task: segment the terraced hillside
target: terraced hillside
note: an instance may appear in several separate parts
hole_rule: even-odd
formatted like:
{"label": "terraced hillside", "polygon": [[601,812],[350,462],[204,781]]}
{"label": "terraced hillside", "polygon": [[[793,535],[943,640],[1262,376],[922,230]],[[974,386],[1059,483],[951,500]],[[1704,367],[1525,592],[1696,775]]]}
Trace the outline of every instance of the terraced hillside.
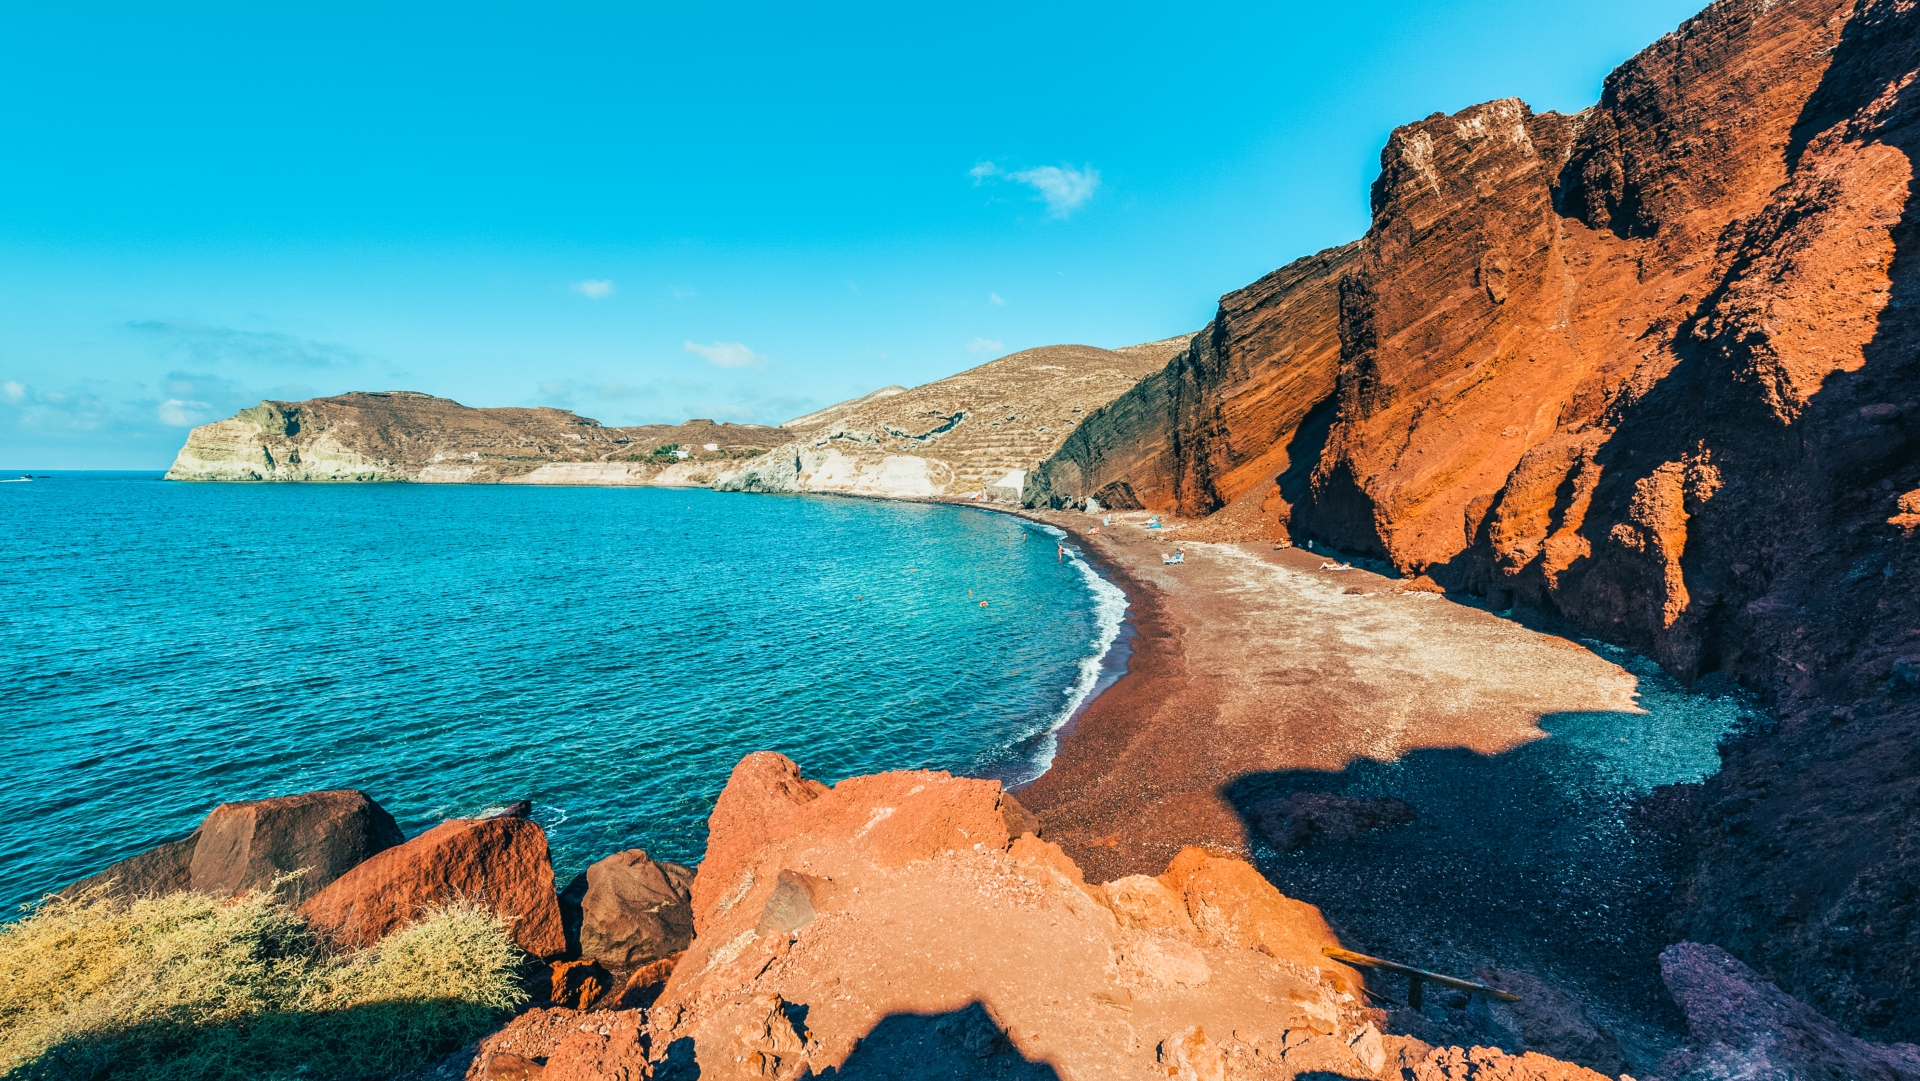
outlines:
{"label": "terraced hillside", "polygon": [[1191,334],[1114,350],[1078,345],[1049,346],[1021,351],[939,381],[911,389],[890,387],[786,423],[794,440],[757,459],[718,487],[739,491],[827,491],[898,497],[964,495],[986,491],[996,499],[1023,500],[1027,476],[1051,456],[1087,417],[1163,367],[1186,346]]}

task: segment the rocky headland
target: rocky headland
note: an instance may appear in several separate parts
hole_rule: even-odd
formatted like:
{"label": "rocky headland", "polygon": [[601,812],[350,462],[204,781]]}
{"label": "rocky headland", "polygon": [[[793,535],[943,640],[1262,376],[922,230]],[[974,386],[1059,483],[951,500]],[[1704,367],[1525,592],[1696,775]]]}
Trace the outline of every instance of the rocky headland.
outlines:
{"label": "rocky headland", "polygon": [[[1633,812],[1672,858],[1659,932],[1668,946],[1658,968],[1697,1045],[1670,1076],[1810,1076],[1915,1076],[1907,1051],[1859,1041],[1920,1038],[1920,858],[1912,840],[1920,813],[1920,572],[1911,531],[1920,524],[1913,150],[1920,11],[1904,0],[1719,0],[1613,72],[1597,105],[1575,115],[1539,113],[1510,98],[1405,125],[1388,139],[1364,238],[1297,261],[1222,299],[1215,319],[1194,336],[1116,352],[1069,345],[1029,351],[919,389],[886,391],[738,440],[764,452],[676,475],[617,470],[614,430],[555,411],[464,411],[534,417],[478,421],[505,463],[459,475],[488,450],[423,429],[288,426],[297,404],[273,403],[195,431],[171,476],[213,479],[541,479],[573,475],[588,483],[703,483],[743,491],[831,491],[912,498],[987,496],[1055,512],[1086,503],[1159,511],[1192,540],[1312,546],[1375,559],[1393,581],[1640,650],[1682,679],[1736,682],[1760,698],[1768,714],[1725,745],[1718,775],[1656,792]],[[1276,788],[1235,804],[1234,776],[1129,793],[1094,762],[1036,785],[1034,805],[1078,863],[1102,874],[1142,874],[1207,831],[1246,843],[1251,821],[1287,835],[1396,812],[1313,803]],[[1138,755],[1147,768],[1201,758],[1258,726],[1254,711],[1193,727],[1186,745],[1128,746],[1143,729],[1090,722],[1068,737],[1062,765],[1098,746]],[[1105,703],[1206,702],[1206,672],[1172,650],[1148,651]],[[805,1038],[773,1021],[794,999],[781,998],[738,1060],[793,1062]],[[1416,1076],[1532,1076],[1463,1053],[1403,1063]],[[1136,612],[1178,608],[1194,583],[1133,577]],[[677,974],[672,1032],[717,1040]],[[1244,653],[1270,645],[1254,613],[1212,632]],[[963,1047],[977,1025],[954,1014],[930,1027]],[[1459,745],[1501,757],[1499,726],[1472,734]],[[1334,731],[1325,772],[1362,757]],[[1183,840],[1153,830],[1151,813],[1195,826]],[[1177,645],[1187,630],[1170,618],[1155,632]],[[1357,698],[1333,705],[1373,717],[1380,706]],[[791,946],[755,974],[786,972]],[[1735,1016],[1773,1018],[1742,1036]],[[1790,1058],[1817,1044],[1830,1064]],[[1022,1027],[983,1006],[1003,1035]],[[1019,873],[1007,848],[992,873]],[[1013,1034],[980,1045],[1023,1048]]]}
{"label": "rocky headland", "polygon": [[471,408],[415,391],[359,392],[300,402],[267,401],[224,420],[194,428],[166,476],[168,480],[576,484],[708,484],[789,437],[781,428],[691,420],[684,424],[610,428],[563,410],[548,408]]}

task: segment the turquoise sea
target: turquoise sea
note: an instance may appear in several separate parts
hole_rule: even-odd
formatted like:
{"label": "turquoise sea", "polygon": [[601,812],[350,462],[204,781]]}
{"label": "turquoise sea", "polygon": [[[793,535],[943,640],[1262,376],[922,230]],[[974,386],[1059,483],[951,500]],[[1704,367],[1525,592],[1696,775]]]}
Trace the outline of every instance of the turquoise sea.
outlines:
{"label": "turquoise sea", "polygon": [[691,863],[703,853],[706,816],[733,763],[751,750],[778,749],[826,781],[878,770],[928,767],[1021,781],[1046,768],[1052,732],[1091,691],[1120,629],[1125,599],[1043,526],[975,508],[820,497],[721,494],[697,490],[405,485],[223,485],[161,482],[151,473],[66,473],[0,487],[0,742],[11,803],[0,837],[0,903],[8,910],[105,864],[186,833],[217,803],[321,788],[360,787],[385,806],[409,833],[528,797],[552,841],[560,879],[623,847]]}

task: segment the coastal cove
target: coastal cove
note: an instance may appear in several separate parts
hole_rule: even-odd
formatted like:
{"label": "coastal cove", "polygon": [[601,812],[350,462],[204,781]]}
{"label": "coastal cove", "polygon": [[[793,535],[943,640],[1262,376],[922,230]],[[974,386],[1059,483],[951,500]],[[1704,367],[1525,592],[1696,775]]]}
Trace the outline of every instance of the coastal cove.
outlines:
{"label": "coastal cove", "polygon": [[814,496],[749,497],[698,490],[399,485],[178,485],[143,474],[65,474],[8,489],[0,539],[12,552],[0,641],[14,662],[0,677],[10,734],[6,755],[23,811],[0,849],[0,903],[12,906],[192,828],[216,803],[345,786],[373,793],[411,835],[446,818],[531,798],[565,876],[614,848],[643,846],[660,858],[697,863],[705,847],[706,817],[734,762],[750,750],[779,749],[825,779],[891,769],[930,768],[1023,781],[1046,767],[1051,732],[1092,690],[1125,600],[1077,559],[1058,559],[1052,528],[972,508]]}
{"label": "coastal cove", "polygon": [[[1608,1036],[1622,1067],[1646,1072],[1685,1032],[1661,991],[1658,955],[1677,886],[1674,845],[1659,822],[1658,788],[1699,783],[1720,771],[1719,744],[1757,723],[1758,703],[1723,679],[1686,688],[1644,656],[1496,612],[1471,598],[1441,596],[1303,547],[1184,540],[1200,524],[1163,515],[1166,530],[1142,529],[1148,515],[1024,511],[1072,536],[1087,559],[1129,594],[1130,654],[1126,675],[1073,719],[1049,770],[1017,794],[1092,882],[1155,874],[1188,845],[1249,859],[1285,894],[1319,907],[1350,948],[1441,971],[1522,970],[1544,975]],[[1433,1042],[1474,1038],[1395,1013],[1395,1025]],[[1369,823],[1366,808],[1398,802],[1408,818]],[[1316,816],[1327,805],[1360,809],[1359,819]],[[1178,547],[1186,562],[1167,567],[1161,555]]]}

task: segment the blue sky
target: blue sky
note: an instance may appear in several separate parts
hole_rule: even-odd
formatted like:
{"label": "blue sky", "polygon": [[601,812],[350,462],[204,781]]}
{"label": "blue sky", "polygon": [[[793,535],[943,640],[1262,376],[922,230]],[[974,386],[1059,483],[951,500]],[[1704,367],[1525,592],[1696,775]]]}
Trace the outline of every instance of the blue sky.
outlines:
{"label": "blue sky", "polygon": [[602,4],[13,4],[0,14],[0,464],[12,468],[164,468],[190,427],[259,401],[370,389],[417,389],[478,406],[555,404],[613,424],[711,418],[773,423],[890,383],[920,384],[1020,348],[1066,341],[1117,347],[1199,328],[1219,296],[1298,256],[1360,236],[1381,146],[1394,125],[1505,95],[1566,112],[1592,104],[1607,71],[1694,12],[1698,0],[1622,0],[1604,7],[1468,0],[1455,3],[696,5]]}

